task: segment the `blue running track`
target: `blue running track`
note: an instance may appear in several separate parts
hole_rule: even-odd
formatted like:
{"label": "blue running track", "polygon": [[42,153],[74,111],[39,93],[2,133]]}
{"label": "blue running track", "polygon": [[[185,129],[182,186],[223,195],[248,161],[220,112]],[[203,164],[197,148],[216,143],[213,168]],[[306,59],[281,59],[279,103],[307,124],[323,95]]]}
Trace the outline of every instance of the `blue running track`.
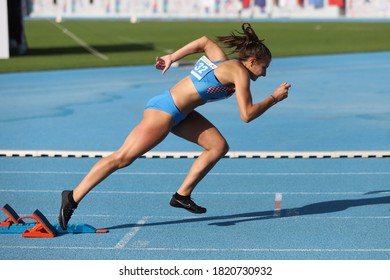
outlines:
{"label": "blue running track", "polygon": [[[141,158],[130,167],[118,171],[91,192],[76,210],[71,222],[88,224],[110,230],[105,234],[65,234],[52,239],[25,239],[19,234],[0,234],[0,260],[82,259],[89,260],[222,260],[388,260],[390,256],[390,91],[388,85],[390,74],[390,52],[377,53],[281,58],[274,59],[265,79],[260,79],[251,86],[255,102],[265,98],[283,81],[292,83],[289,98],[271,109],[262,117],[250,124],[241,122],[235,99],[209,104],[199,110],[217,126],[229,142],[231,150],[199,185],[193,196],[198,203],[208,208],[206,215],[194,215],[168,205],[169,198],[177,189],[194,159],[192,152],[199,153],[199,148],[172,135],[151,152],[158,156]],[[172,68],[163,76],[151,66],[0,74],[0,206],[8,203],[21,215],[30,215],[37,208],[53,223],[57,223],[61,190],[75,187],[99,157],[118,148],[126,136],[141,118],[144,105],[148,99],[174,84],[179,78],[186,76],[190,68],[182,67]],[[280,201],[281,210],[275,209],[275,197]],[[0,213],[0,221],[7,217]]]}

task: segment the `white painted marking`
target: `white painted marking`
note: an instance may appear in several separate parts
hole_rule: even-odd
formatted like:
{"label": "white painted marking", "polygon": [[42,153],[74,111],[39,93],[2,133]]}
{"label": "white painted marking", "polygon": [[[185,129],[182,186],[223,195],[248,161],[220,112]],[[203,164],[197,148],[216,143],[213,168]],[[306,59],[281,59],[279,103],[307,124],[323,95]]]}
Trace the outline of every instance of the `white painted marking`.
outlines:
{"label": "white painted marking", "polygon": [[123,249],[126,245],[138,232],[141,228],[141,226],[145,224],[148,217],[144,217],[135,224],[139,226],[137,226],[133,227],[131,231],[126,234],[116,245],[115,248],[118,249]]}
{"label": "white painted marking", "polygon": [[[328,176],[351,175],[390,175],[390,171],[382,172],[368,172],[364,171],[360,172],[359,171],[355,172],[298,172],[294,173],[264,172],[252,172],[248,173],[236,172],[228,172],[224,173],[216,172],[210,172],[207,176]],[[60,175],[84,175],[88,172],[65,171],[67,172],[59,171],[34,171],[24,170],[26,171],[18,170],[1,170],[0,174],[34,174],[41,175],[45,174]],[[186,172],[116,172],[112,174],[112,176],[119,175],[144,175],[149,176],[153,175],[162,176],[175,176],[186,175]]]}
{"label": "white painted marking", "polygon": [[56,23],[50,21],[53,25],[60,29],[61,31],[72,39],[82,47],[92,54],[103,60],[109,60],[108,56],[105,55],[101,53],[94,48],[90,46],[85,42],[70,31],[64,27],[63,28],[60,24]]}
{"label": "white painted marking", "polygon": [[[100,194],[112,194],[116,195],[118,194],[139,195],[169,195],[173,192],[157,192],[135,191],[91,191],[91,193]],[[369,195],[365,192],[283,192],[283,194],[288,195],[336,195],[334,196],[343,195]],[[199,195],[218,195],[216,196],[225,195],[234,195],[232,196],[241,195],[274,195],[274,192],[194,192],[194,194]],[[24,189],[0,189],[0,192],[18,193],[22,192],[35,193],[60,193],[62,190]],[[380,193],[382,194],[390,193],[390,191],[384,191]],[[34,186],[30,188],[35,188]]]}
{"label": "white painted marking", "polygon": [[[126,247],[119,250],[135,251],[179,251],[183,252],[188,251],[211,252],[333,252],[337,253],[348,252],[366,252],[370,253],[377,252],[390,252],[390,248],[330,248],[326,249],[322,248],[170,248],[160,247],[152,248],[148,248]],[[73,247],[51,246],[20,246],[2,245],[0,248],[3,249],[22,249],[53,250],[118,250],[118,248],[114,247],[87,247],[77,246]]]}
{"label": "white painted marking", "polygon": [[[304,151],[282,152],[266,151],[231,151],[226,154],[225,158],[265,158],[263,159],[272,158],[276,159],[285,158],[336,158],[379,158],[390,157],[390,151],[386,150],[382,151],[314,151],[310,152]],[[0,150],[0,156],[13,157],[24,157],[28,156],[33,157],[93,157],[91,158],[100,157],[105,157],[112,153],[112,151],[76,151],[54,150]],[[164,151],[151,151],[146,153],[141,157],[146,158],[197,158],[202,152],[186,152]]]}
{"label": "white painted marking", "polygon": [[[149,191],[151,192],[143,191],[93,191],[90,193],[101,194],[112,194],[117,195],[117,194],[140,195],[169,195],[173,192],[155,192]],[[365,192],[283,192],[283,194],[288,195],[336,195],[334,196],[343,195],[370,195]],[[274,195],[274,192],[194,192],[194,194],[199,195],[218,195],[216,196],[225,195],[234,195],[232,196],[241,195]],[[19,192],[38,193],[59,193],[63,190],[52,190],[36,189],[36,187],[30,187],[33,189],[0,189],[0,192],[19,193]],[[390,193],[390,191],[384,191],[379,193],[383,194]]]}

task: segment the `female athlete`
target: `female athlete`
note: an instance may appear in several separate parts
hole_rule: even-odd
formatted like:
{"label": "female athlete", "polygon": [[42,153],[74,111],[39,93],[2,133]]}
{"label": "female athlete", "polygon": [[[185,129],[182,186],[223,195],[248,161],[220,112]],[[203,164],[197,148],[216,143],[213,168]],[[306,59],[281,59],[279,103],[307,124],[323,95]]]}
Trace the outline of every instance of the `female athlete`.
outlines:
{"label": "female athlete", "polygon": [[[161,142],[170,132],[178,136],[201,146],[204,150],[194,162],[183,182],[171,199],[169,204],[174,207],[183,208],[193,213],[201,214],[206,212],[206,208],[197,205],[191,198],[191,193],[197,185],[215,165],[228,151],[229,147],[227,142],[215,126],[196,110],[197,106],[202,106],[208,102],[226,99],[235,93],[241,119],[247,123],[257,118],[275,104],[287,98],[290,84],[284,82],[270,95],[259,103],[253,103],[250,87],[250,80],[255,81],[261,76],[265,77],[272,58],[271,52],[257,35],[249,23],[243,23],[241,32],[234,32],[227,36],[216,36],[216,42],[204,36],[189,43],[171,54],[156,58],[155,67],[164,74],[173,63],[191,54],[200,53],[205,54],[198,61],[188,75],[171,88],[160,95],[155,96],[146,104],[142,120],[129,134],[121,147],[110,155],[97,162],[74,190],[66,190],[62,192],[62,203],[59,215],[59,224],[65,230],[74,211],[80,202],[91,190],[108,176],[117,170],[128,166],[138,158]],[[229,54],[236,53],[237,59],[229,59],[222,47],[233,49]]]}

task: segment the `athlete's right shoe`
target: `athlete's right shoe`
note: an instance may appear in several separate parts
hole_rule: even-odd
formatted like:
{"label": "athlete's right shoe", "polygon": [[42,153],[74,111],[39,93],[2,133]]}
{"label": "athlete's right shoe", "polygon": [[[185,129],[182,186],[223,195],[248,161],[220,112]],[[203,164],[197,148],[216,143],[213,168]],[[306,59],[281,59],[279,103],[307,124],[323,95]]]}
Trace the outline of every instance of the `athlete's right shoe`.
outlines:
{"label": "athlete's right shoe", "polygon": [[190,198],[186,198],[180,199],[176,197],[173,195],[170,201],[170,205],[177,208],[182,208],[193,213],[197,214],[201,214],[206,213],[207,209],[203,207],[199,206]]}
{"label": "athlete's right shoe", "polygon": [[75,209],[77,208],[78,204],[74,201],[73,196],[73,191],[66,190],[62,192],[62,202],[59,214],[59,219],[58,217],[60,227],[64,230],[66,230],[67,229],[68,223]]}

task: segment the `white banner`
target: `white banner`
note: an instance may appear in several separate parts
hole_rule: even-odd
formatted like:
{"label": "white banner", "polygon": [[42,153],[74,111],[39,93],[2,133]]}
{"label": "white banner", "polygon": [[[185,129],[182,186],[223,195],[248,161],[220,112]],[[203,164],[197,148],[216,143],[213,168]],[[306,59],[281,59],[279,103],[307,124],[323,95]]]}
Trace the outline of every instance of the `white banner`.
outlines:
{"label": "white banner", "polygon": [[8,23],[7,1],[2,0],[1,2],[0,0],[0,59],[5,59],[9,58],[10,55],[9,50],[9,44]]}

